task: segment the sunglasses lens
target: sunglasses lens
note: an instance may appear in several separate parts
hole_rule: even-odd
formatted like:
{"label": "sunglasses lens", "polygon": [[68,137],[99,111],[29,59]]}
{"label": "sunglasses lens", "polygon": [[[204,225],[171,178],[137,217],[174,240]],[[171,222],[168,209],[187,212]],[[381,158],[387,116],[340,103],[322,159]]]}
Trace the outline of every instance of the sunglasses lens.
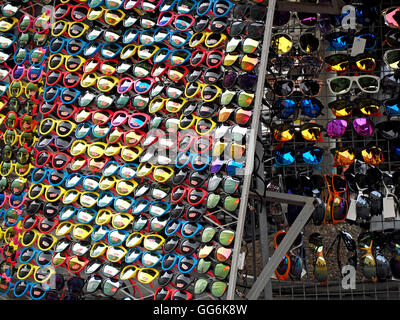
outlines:
{"label": "sunglasses lens", "polygon": [[389,67],[396,70],[400,68],[400,50],[389,50],[391,51],[387,51],[384,58]]}
{"label": "sunglasses lens", "polygon": [[374,130],[373,123],[370,119],[364,118],[358,118],[353,120],[353,126],[357,134],[358,134],[364,137],[368,137],[368,136],[372,135],[372,134]]}
{"label": "sunglasses lens", "polygon": [[302,50],[307,53],[312,53],[318,50],[319,46],[319,41],[313,34],[307,33],[302,35],[301,34],[299,41],[299,45]]}
{"label": "sunglasses lens", "polygon": [[280,54],[284,54],[290,51],[292,47],[293,43],[291,37],[285,34],[280,34],[272,36],[271,45],[275,53]]}

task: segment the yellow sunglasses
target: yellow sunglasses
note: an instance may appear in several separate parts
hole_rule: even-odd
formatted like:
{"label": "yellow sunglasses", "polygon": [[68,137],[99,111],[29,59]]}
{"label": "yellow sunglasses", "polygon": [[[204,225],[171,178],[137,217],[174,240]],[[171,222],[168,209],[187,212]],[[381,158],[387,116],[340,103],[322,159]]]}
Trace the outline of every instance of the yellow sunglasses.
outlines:
{"label": "yellow sunglasses", "polygon": [[139,232],[134,232],[130,234],[126,240],[126,247],[134,247],[140,245],[142,245],[146,250],[153,251],[158,249],[162,246],[165,241],[165,238],[160,235],[156,234],[146,234],[146,235]]}
{"label": "yellow sunglasses", "polygon": [[153,114],[159,111],[165,107],[166,110],[170,113],[176,113],[180,111],[187,102],[187,100],[182,97],[181,97],[177,99],[168,98],[164,98],[160,96],[158,96],[151,100],[149,104],[149,113]]}
{"label": "yellow sunglasses", "polygon": [[18,19],[14,17],[1,17],[0,20],[0,32],[4,32],[8,31],[14,27],[14,26],[18,21]]}
{"label": "yellow sunglasses", "polygon": [[101,6],[98,6],[98,7],[90,9],[87,16],[87,19],[92,21],[100,19],[103,14],[104,14],[104,21],[109,25],[114,26],[116,25],[123,20],[126,14],[121,10],[119,9],[115,10],[107,9]]}
{"label": "yellow sunglasses", "polygon": [[43,134],[44,135],[49,134],[55,129],[57,135],[61,137],[65,137],[70,135],[73,131],[74,132],[77,126],[75,123],[69,120],[61,120],[50,118],[46,118],[42,120],[41,121],[39,125],[39,133]]}
{"label": "yellow sunglasses", "polygon": [[48,68],[51,70],[55,70],[59,68],[63,65],[64,65],[66,70],[72,72],[79,70],[86,61],[87,60],[78,55],[67,55],[60,53],[56,53],[49,56],[48,64]]}
{"label": "yellow sunglasses", "polygon": [[204,43],[207,48],[214,48],[218,46],[227,39],[226,35],[222,33],[204,32],[201,32],[193,34],[189,41],[189,46],[193,48],[199,46],[199,45]]}
{"label": "yellow sunglasses", "polygon": [[90,87],[96,85],[98,89],[102,92],[108,92],[112,90],[118,83],[119,79],[113,76],[107,75],[98,76],[96,73],[87,73],[89,74],[84,74],[82,78],[81,77],[80,85],[85,88]]}
{"label": "yellow sunglasses", "polygon": [[70,37],[73,38],[78,38],[82,36],[90,27],[86,24],[82,22],[78,22],[74,21],[72,22],[63,20],[59,20],[52,24],[51,29],[51,34],[56,37],[60,36],[65,32],[67,32]]}
{"label": "yellow sunglasses", "polygon": [[159,165],[155,166],[151,163],[147,162],[145,163],[143,162],[139,164],[137,171],[136,176],[141,177],[143,177],[149,175],[152,171],[153,173],[153,178],[158,182],[163,183],[167,181],[171,178],[174,173],[174,171],[171,167],[167,166]]}
{"label": "yellow sunglasses", "polygon": [[92,247],[90,251],[90,257],[93,258],[97,258],[105,254],[105,255],[107,259],[108,260],[112,262],[117,262],[121,260],[127,253],[128,252],[124,247],[120,246],[116,246],[108,245],[103,242],[96,242]]}
{"label": "yellow sunglasses", "polygon": [[25,231],[20,235],[20,239],[19,241],[22,245],[26,247],[31,246],[35,243],[36,240],[37,244],[37,247],[42,251],[47,251],[51,249],[58,241],[58,238],[57,238],[53,235],[49,233],[44,234],[39,232],[34,229],[29,230]]}
{"label": "yellow sunglasses", "polygon": [[63,188],[59,186],[46,185],[41,183],[37,183],[35,184],[31,184],[30,189],[29,187],[28,195],[29,199],[33,200],[38,198],[44,194],[46,200],[50,202],[55,202],[59,200],[66,192],[67,191]]}
{"label": "yellow sunglasses", "polygon": [[196,132],[200,135],[204,135],[209,133],[215,128],[216,124],[212,119],[208,118],[202,118],[192,114],[188,116],[185,116],[182,114],[179,119],[178,127],[183,130],[190,129],[193,125],[194,127]]}
{"label": "yellow sunglasses", "polygon": [[55,231],[55,235],[58,236],[64,236],[72,231],[72,236],[76,239],[80,240],[84,240],[89,236],[90,236],[93,230],[92,226],[88,224],[75,224],[69,221],[62,221],[57,227]]}
{"label": "yellow sunglasses", "polygon": [[18,267],[17,272],[17,278],[21,280],[27,279],[29,276],[33,275],[35,281],[39,283],[43,283],[48,281],[56,272],[53,267],[49,266],[37,266],[30,263],[25,263],[27,264],[22,264]]}
{"label": "yellow sunglasses", "polygon": [[194,81],[196,82],[187,82],[185,86],[185,91],[184,91],[186,98],[194,98],[197,94],[201,93],[201,97],[203,101],[208,102],[214,101],[214,100],[218,98],[222,91],[222,89],[217,86],[213,84],[204,84],[198,81]]}
{"label": "yellow sunglasses", "polygon": [[82,207],[89,208],[93,207],[97,202],[99,197],[99,195],[97,192],[89,191],[82,192],[76,189],[70,189],[65,192],[62,202],[66,205],[71,204],[72,204],[78,201],[79,198],[79,203]]}
{"label": "yellow sunglasses", "polygon": [[44,91],[41,86],[38,85],[40,84],[30,82],[26,84],[20,80],[15,81],[14,79],[10,84],[8,91],[9,95],[13,97],[19,97],[24,93],[26,97],[32,97],[36,95],[37,93],[42,94]]}
{"label": "yellow sunglasses", "polygon": [[[26,143],[28,147],[30,147],[34,145],[38,140],[38,138],[30,132],[23,132],[19,135],[16,130],[12,129],[13,130],[6,130],[3,136],[3,139],[4,143],[13,146],[14,146],[18,141],[20,146],[22,146]],[[5,117],[4,115],[0,115],[0,126],[3,118],[1,116]]]}
{"label": "yellow sunglasses", "polygon": [[32,169],[36,168],[31,164],[23,165],[17,162],[18,163],[10,162],[4,162],[4,161],[0,163],[0,175],[3,176],[8,176],[13,172],[19,176],[19,177],[23,177],[28,175]]}
{"label": "yellow sunglasses", "polygon": [[123,146],[119,143],[111,145],[109,145],[105,151],[105,155],[110,157],[119,154],[124,161],[129,162],[135,161],[144,151],[145,150],[138,146],[126,146],[128,145]]}
{"label": "yellow sunglasses", "polygon": [[144,284],[148,284],[152,282],[158,277],[159,273],[158,269],[152,268],[140,268],[136,266],[131,264],[124,267],[121,272],[119,276],[122,281],[131,279],[137,276],[138,281]]}
{"label": "yellow sunglasses", "polygon": [[138,184],[135,180],[119,179],[118,179],[114,176],[102,176],[99,183],[99,189],[104,191],[107,190],[114,188],[119,195],[124,196],[128,195],[134,191],[137,188]]}

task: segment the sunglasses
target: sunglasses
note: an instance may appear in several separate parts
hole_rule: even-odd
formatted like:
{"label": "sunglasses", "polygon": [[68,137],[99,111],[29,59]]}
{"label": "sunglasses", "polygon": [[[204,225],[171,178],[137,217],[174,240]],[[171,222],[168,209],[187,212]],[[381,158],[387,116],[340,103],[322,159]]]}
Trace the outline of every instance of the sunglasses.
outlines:
{"label": "sunglasses", "polygon": [[317,233],[312,233],[309,237],[309,245],[312,251],[316,254],[316,258],[314,260],[314,276],[316,280],[323,284],[327,282],[328,280],[327,264],[324,256],[323,245],[323,240],[321,234]]}
{"label": "sunglasses", "polygon": [[[349,116],[353,114],[353,110],[355,111],[359,111],[363,114],[367,116],[373,115],[376,116],[380,116],[380,107],[381,103],[375,99],[369,98],[365,98],[363,99],[359,99],[353,102],[349,101],[346,99],[339,99],[331,102],[327,105],[332,111],[333,115],[338,118],[345,117]],[[391,104],[390,100],[386,100],[388,101],[386,109],[391,109],[391,106],[388,104]],[[393,108],[395,109],[395,104],[393,104]]]}
{"label": "sunglasses", "polygon": [[31,246],[36,242],[38,249],[42,251],[47,251],[51,250],[58,240],[55,236],[50,233],[43,234],[38,232],[34,229],[26,231],[24,231],[21,235],[21,239],[20,241],[23,246],[27,247]]}
{"label": "sunglasses", "polygon": [[296,90],[297,86],[302,94],[309,97],[314,97],[319,95],[321,91],[322,87],[322,81],[318,79],[296,80],[297,81],[291,80],[283,79],[281,80],[274,80],[272,83],[273,90],[276,96],[281,97],[287,97],[293,94]]}
{"label": "sunglasses", "polygon": [[282,98],[276,100],[273,105],[273,111],[274,115],[281,119],[287,119],[291,116],[294,115],[297,110],[297,107],[299,107],[303,114],[311,118],[316,118],[321,114],[324,107],[320,100],[316,98],[304,98],[300,101],[296,99],[286,98]]}
{"label": "sunglasses", "polygon": [[41,233],[45,234],[48,233],[52,231],[56,228],[59,223],[58,220],[52,219],[50,219],[46,217],[30,216],[26,216],[22,221],[22,226],[23,230],[27,231],[33,229],[35,226]]}
{"label": "sunglasses", "polygon": [[316,165],[322,162],[324,151],[318,147],[308,147],[304,148],[302,152],[296,152],[295,150],[288,147],[283,147],[275,150],[275,165],[277,166],[292,165],[296,160],[296,154],[301,153],[301,159],[304,163],[312,165]]}
{"label": "sunglasses", "polygon": [[197,3],[196,12],[198,16],[203,16],[210,12],[212,10],[213,15],[217,17],[223,17],[227,15],[233,7],[233,3],[227,0],[213,0],[215,1],[207,0],[201,0]]}
{"label": "sunglasses", "polygon": [[344,94],[350,91],[354,82],[356,83],[358,87],[362,92],[369,93],[377,93],[380,89],[380,78],[376,76],[363,75],[361,76],[340,76],[333,78],[327,79],[328,88],[334,95]]}
{"label": "sunglasses", "polygon": [[160,13],[160,14],[157,21],[157,25],[163,27],[173,24],[173,25],[177,30],[182,31],[186,31],[193,26],[195,22],[195,18],[192,16],[188,14],[175,14],[174,12],[170,11],[164,11]]}
{"label": "sunglasses", "polygon": [[[272,36],[271,41],[271,47],[273,51],[277,54],[283,54],[287,53],[291,51],[293,47],[293,40],[291,36],[283,33],[279,33]],[[299,50],[307,54],[315,53],[319,48],[319,42],[318,38],[316,38],[314,34],[310,33],[303,33],[299,38]]]}
{"label": "sunglasses", "polygon": [[177,49],[173,50],[166,48],[161,48],[158,50],[153,52],[155,52],[155,53],[153,57],[153,62],[156,63],[161,63],[165,61],[169,61],[169,64],[177,65],[181,65],[183,64],[191,58],[192,54],[192,52],[188,50],[184,49]]}
{"label": "sunglasses", "polygon": [[[3,19],[2,18],[1,23],[6,30],[2,32],[10,30],[17,22],[17,28],[20,33],[24,33],[28,31],[28,30],[32,28],[34,32],[39,34],[48,33],[51,26],[50,20],[51,16],[49,11],[35,18],[31,16],[26,14],[22,16],[19,20],[14,17]],[[7,28],[10,26],[10,29]]]}
{"label": "sunglasses", "polygon": [[[353,43],[353,39],[347,33],[343,32],[331,32],[333,33],[326,34],[325,37],[326,40],[329,41],[329,46],[326,50],[345,50]],[[365,39],[366,42],[365,47],[367,49],[374,49],[377,43],[376,40],[376,35],[372,33],[360,31],[355,34],[354,37]]]}
{"label": "sunglasses", "polygon": [[385,22],[386,25],[391,28],[398,28],[400,25],[400,21],[397,14],[400,10],[400,8],[398,7],[390,7],[385,9],[380,13],[383,15]]}
{"label": "sunglasses", "polygon": [[[323,141],[322,134],[323,127],[321,125],[314,123],[304,123],[300,128],[300,132],[303,139],[307,141]],[[288,124],[283,123],[275,126],[273,130],[273,134],[276,141],[283,142],[290,141],[294,139],[296,135],[297,129],[294,125]],[[328,134],[329,136],[328,125],[327,127]]]}
{"label": "sunglasses", "polygon": [[291,19],[296,19],[300,22],[299,23],[307,27],[311,27],[316,25],[318,21],[318,14],[316,13],[304,13],[300,12],[280,11],[276,11],[274,15],[273,25],[276,26],[284,26],[288,24]]}
{"label": "sunglasses", "polygon": [[67,71],[72,72],[78,71],[86,61],[85,59],[77,55],[67,55],[60,53],[57,53],[50,55],[48,62],[48,68],[51,70],[55,70],[59,68],[63,65]]}
{"label": "sunglasses", "polygon": [[51,289],[41,283],[34,282],[30,282],[26,280],[19,280],[14,284],[13,295],[18,298],[22,297],[27,293],[29,292],[29,297],[34,300],[40,300],[44,298],[49,291]]}
{"label": "sunglasses", "polygon": [[70,38],[78,38],[82,37],[85,32],[89,30],[90,26],[82,22],[76,21],[72,21],[72,22],[64,20],[57,20],[56,22],[51,25],[51,34],[56,37],[62,36],[66,31]]}
{"label": "sunglasses", "polygon": [[54,7],[54,15],[55,19],[63,19],[66,17],[70,17],[73,21],[77,21],[81,22],[85,20],[87,18],[88,14],[90,8],[86,5],[82,4],[78,5],[73,5],[66,3],[61,3]]}
{"label": "sunglasses", "polygon": [[192,35],[191,36],[189,42],[188,40],[189,46],[189,47],[193,48],[203,44],[208,48],[215,48],[221,45],[226,42],[227,36],[221,33],[205,32],[199,32],[201,33],[196,33]]}
{"label": "sunglasses", "polygon": [[[341,119],[335,119],[328,122],[326,129],[328,136],[334,138],[338,138],[342,137],[345,133],[348,125],[348,121]],[[352,122],[355,132],[361,136],[366,137],[371,136],[374,131],[374,127],[373,123],[370,119],[366,118],[355,118]]]}
{"label": "sunglasses", "polygon": [[337,54],[331,55],[325,58],[325,61],[328,65],[327,71],[335,71],[340,72],[348,70],[352,65],[359,70],[364,71],[371,71],[375,70],[376,66],[376,60],[374,56],[365,52],[354,57],[350,57],[345,54]]}

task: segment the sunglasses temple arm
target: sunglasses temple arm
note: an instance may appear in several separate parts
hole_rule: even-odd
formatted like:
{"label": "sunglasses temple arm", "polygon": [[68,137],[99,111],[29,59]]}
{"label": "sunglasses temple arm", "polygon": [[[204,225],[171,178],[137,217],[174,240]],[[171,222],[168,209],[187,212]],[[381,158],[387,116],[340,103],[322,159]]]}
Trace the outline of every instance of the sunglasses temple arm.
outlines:
{"label": "sunglasses temple arm", "polygon": [[330,254],[336,242],[339,241],[338,244],[339,246],[340,239],[340,235],[337,235],[334,240],[331,244],[326,251],[325,257],[326,256],[327,258]]}

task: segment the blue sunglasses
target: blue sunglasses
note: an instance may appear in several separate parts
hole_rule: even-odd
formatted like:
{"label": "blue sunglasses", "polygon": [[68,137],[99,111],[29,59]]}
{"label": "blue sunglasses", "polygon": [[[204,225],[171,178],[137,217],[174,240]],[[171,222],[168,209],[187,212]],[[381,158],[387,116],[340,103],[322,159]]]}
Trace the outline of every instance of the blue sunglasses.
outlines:
{"label": "blue sunglasses", "polygon": [[[48,183],[54,186],[59,186],[66,180],[69,175],[67,172],[60,170],[52,169],[44,167],[37,167],[32,170],[31,177],[31,181],[34,183],[39,183],[47,179]],[[61,178],[59,174],[63,175],[62,176]]]}
{"label": "blue sunglasses", "polygon": [[[104,125],[99,125],[88,122],[82,122],[76,127],[75,136],[78,139],[82,139],[86,137],[91,134],[94,137],[98,139],[104,138],[108,135],[112,128],[112,127],[111,123],[107,123]],[[100,130],[101,134],[100,135],[96,133],[96,129]]]}
{"label": "blue sunglasses", "polygon": [[52,102],[59,96],[61,101],[65,104],[70,104],[74,103],[81,93],[81,91],[76,89],[72,88],[53,86],[46,86],[43,93],[43,99],[47,102]]}
{"label": "blue sunglasses", "polygon": [[171,269],[176,265],[178,265],[178,270],[183,274],[191,272],[196,266],[198,262],[198,261],[195,257],[189,256],[179,255],[175,253],[169,253],[165,255],[164,256],[161,262],[161,266],[164,271],[167,271]]}
{"label": "blue sunglasses", "polygon": [[167,236],[171,236],[175,234],[179,231],[181,231],[180,234],[185,238],[191,238],[195,236],[203,227],[202,225],[196,222],[187,221],[183,220],[175,219],[171,219],[167,224],[164,231]]}
{"label": "blue sunglasses", "polygon": [[[35,258],[36,264],[39,266],[45,266],[50,265],[51,261],[51,257],[53,253],[52,251],[43,251],[36,249],[32,247],[25,247],[25,248],[21,250],[19,257],[19,262],[22,263],[27,263],[31,261]],[[50,257],[47,259],[41,255],[47,255]],[[42,261],[44,261],[47,263],[42,263]]]}

